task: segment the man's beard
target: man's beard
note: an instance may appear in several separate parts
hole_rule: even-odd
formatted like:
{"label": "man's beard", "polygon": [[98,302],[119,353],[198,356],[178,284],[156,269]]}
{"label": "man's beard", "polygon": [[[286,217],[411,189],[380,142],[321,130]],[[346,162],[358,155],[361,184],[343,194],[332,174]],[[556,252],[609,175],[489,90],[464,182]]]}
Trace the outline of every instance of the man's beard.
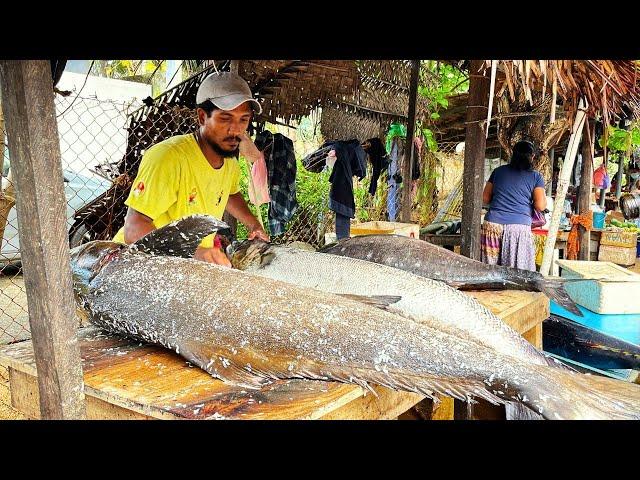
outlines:
{"label": "man's beard", "polygon": [[202,137],[211,148],[213,150],[219,155],[225,158],[229,158],[233,157],[238,158],[239,154],[239,146],[233,150],[229,150],[222,148],[219,144],[212,140],[208,138]]}

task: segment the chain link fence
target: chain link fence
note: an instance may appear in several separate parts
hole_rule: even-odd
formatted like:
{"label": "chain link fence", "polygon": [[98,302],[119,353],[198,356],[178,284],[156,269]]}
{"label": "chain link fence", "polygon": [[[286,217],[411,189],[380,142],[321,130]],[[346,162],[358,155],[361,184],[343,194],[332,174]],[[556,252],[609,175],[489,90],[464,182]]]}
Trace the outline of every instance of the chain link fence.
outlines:
{"label": "chain link fence", "polygon": [[[56,95],[55,100],[66,202],[67,229],[73,225],[76,211],[108,190],[111,184],[111,179],[100,173],[100,167],[123,157],[126,147],[126,122],[128,114],[138,105],[100,100],[94,97],[66,96]],[[2,174],[2,192],[0,196],[0,226],[3,236],[0,254],[0,346],[30,338],[25,288],[22,276],[18,224],[15,205],[15,191],[13,187],[11,168],[11,159],[4,125],[6,119],[0,125],[0,135],[3,139],[2,148],[3,167]]]}

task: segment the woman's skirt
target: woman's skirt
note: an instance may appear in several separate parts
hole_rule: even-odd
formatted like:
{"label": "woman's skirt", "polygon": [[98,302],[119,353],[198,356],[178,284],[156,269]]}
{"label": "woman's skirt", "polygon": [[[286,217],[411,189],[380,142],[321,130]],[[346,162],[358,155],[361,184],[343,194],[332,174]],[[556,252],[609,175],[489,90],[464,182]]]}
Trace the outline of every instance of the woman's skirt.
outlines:
{"label": "woman's skirt", "polygon": [[505,225],[484,221],[481,228],[481,261],[488,264],[495,265],[501,265],[526,270],[535,271],[535,251],[532,233],[530,225],[510,224]]}

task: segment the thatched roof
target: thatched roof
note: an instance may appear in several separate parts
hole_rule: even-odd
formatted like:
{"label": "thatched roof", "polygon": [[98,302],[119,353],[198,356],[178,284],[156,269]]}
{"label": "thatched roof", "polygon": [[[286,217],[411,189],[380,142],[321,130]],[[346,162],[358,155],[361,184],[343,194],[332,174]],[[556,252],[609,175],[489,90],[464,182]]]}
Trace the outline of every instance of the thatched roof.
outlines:
{"label": "thatched roof", "polygon": [[[257,122],[288,123],[298,120],[320,106],[327,114],[323,116],[321,129],[324,136],[332,138],[350,136],[344,129],[354,130],[354,125],[364,125],[369,132],[387,127],[392,121],[406,122],[408,113],[408,100],[411,62],[399,60],[292,60],[285,61],[239,60],[238,73],[247,80],[252,90],[263,106],[263,113],[257,118]],[[416,111],[419,117],[428,111],[426,100],[420,97]]]}
{"label": "thatched roof", "polygon": [[[497,62],[496,89],[499,95],[506,90],[513,101],[515,98],[515,85],[519,84],[524,90],[529,100],[533,91],[554,92],[563,100],[565,113],[571,118],[577,109],[579,98],[585,98],[588,103],[587,114],[592,117],[601,115],[606,125],[616,118],[633,116],[640,119],[640,89],[638,83],[640,79],[640,65],[634,60],[499,60]],[[486,68],[491,68],[491,61],[486,61]]]}

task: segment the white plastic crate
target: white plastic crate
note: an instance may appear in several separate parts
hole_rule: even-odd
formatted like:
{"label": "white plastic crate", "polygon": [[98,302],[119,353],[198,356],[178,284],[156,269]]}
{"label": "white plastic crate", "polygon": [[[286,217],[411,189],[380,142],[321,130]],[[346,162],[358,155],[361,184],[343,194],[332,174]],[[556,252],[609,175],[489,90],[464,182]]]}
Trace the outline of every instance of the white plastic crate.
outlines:
{"label": "white plastic crate", "polygon": [[593,279],[589,281],[565,283],[565,288],[575,302],[594,312],[604,314],[640,314],[640,275],[630,271],[611,262],[559,260],[558,263],[562,269],[561,277],[566,278],[576,278]]}

